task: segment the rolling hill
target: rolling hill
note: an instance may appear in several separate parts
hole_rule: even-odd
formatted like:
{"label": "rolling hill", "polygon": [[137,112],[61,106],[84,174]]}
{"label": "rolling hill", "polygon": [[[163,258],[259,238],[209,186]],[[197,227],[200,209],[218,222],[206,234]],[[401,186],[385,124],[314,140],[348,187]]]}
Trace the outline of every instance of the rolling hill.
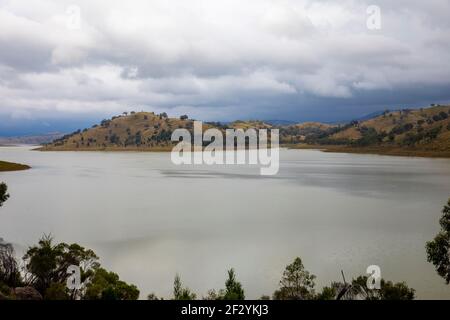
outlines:
{"label": "rolling hill", "polygon": [[[241,129],[246,130],[250,128],[261,129],[279,128],[280,132],[280,144],[296,148],[324,148],[330,151],[359,152],[413,155],[440,156],[450,156],[450,106],[434,106],[414,110],[408,109],[393,111],[386,111],[369,119],[358,121],[352,121],[347,124],[327,124],[316,122],[309,122],[285,125],[272,125],[262,121],[237,121],[226,124],[215,122],[203,123],[203,129],[216,128],[223,131],[228,128]],[[44,145],[41,149],[45,151],[74,150],[127,150],[160,151],[170,150],[174,144],[171,140],[171,133],[178,128],[184,128],[193,131],[193,120],[185,116],[178,118],[169,118],[165,113],[157,114],[150,112],[131,112],[105,120],[89,129],[79,130],[73,133],[62,137]]]}
{"label": "rolling hill", "polygon": [[[156,114],[152,112],[132,112],[132,113],[114,117],[111,119],[105,119],[99,125],[95,125],[89,129],[79,130],[75,132],[57,139],[50,143],[44,145],[40,150],[47,151],[82,150],[131,150],[154,151],[163,151],[170,150],[174,144],[171,140],[171,135],[174,130],[179,128],[183,128],[192,132],[195,120],[189,119],[186,115],[179,118],[169,118],[166,113]],[[228,128],[241,129],[246,130],[250,128],[272,128],[272,126],[260,121],[241,121],[239,120],[226,125],[216,122],[203,123],[203,131],[212,128],[216,128],[222,131]]]}

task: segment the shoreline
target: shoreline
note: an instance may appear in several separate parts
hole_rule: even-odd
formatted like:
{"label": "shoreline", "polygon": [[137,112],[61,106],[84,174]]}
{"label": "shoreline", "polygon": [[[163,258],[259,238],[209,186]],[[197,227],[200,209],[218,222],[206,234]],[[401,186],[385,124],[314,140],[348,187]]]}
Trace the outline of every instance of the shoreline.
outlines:
{"label": "shoreline", "polygon": [[113,148],[60,148],[50,148],[40,147],[32,149],[32,151],[49,152],[79,152],[77,151],[86,152],[171,152],[173,147],[172,146],[168,147],[146,148],[125,148],[121,147]]}
{"label": "shoreline", "polygon": [[[308,150],[318,150],[323,152],[334,153],[366,154],[393,156],[414,157],[433,158],[450,158],[450,151],[438,151],[430,150],[410,149],[395,147],[361,147],[357,148],[348,146],[324,145],[292,144],[280,144],[280,148],[286,148],[292,150],[299,150],[303,149]],[[167,147],[145,148],[124,148],[122,147],[112,148],[50,148],[50,149],[43,147],[32,149],[33,151],[50,152],[75,152],[79,151],[84,152],[171,152],[173,147],[171,146],[165,146]]]}
{"label": "shoreline", "polygon": [[346,146],[324,145],[311,145],[303,144],[297,145],[287,144],[283,146],[289,149],[293,149],[318,150],[323,152],[332,153],[366,154],[393,156],[413,157],[432,158],[437,158],[450,159],[450,151],[437,151],[431,150],[409,149],[394,147],[361,147],[357,148]]}
{"label": "shoreline", "polygon": [[8,162],[6,161],[1,161],[0,159],[0,172],[4,172],[21,171],[31,169],[31,167],[27,165],[15,163]]}

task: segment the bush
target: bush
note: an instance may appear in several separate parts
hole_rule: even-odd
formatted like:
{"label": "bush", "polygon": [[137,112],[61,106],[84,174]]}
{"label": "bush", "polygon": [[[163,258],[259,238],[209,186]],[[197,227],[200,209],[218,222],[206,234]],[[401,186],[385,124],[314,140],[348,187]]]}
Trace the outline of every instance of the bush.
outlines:
{"label": "bush", "polygon": [[180,276],[177,274],[175,277],[174,282],[174,286],[173,290],[174,300],[195,300],[196,298],[196,294],[194,293],[188,288],[187,287],[183,288]]}
{"label": "bush", "polygon": [[236,277],[234,269],[230,269],[229,271],[228,269],[228,278],[225,283],[225,293],[223,297],[223,300],[245,300],[245,295],[241,283],[236,280]]}
{"label": "bush", "polygon": [[121,281],[116,273],[110,272],[102,268],[96,268],[93,275],[92,280],[87,284],[86,288],[86,292],[82,298],[86,300],[137,300],[139,296],[139,291],[135,285],[131,285]]}
{"label": "bush", "polygon": [[305,300],[312,299],[315,295],[314,291],[315,283],[315,275],[311,274],[305,269],[301,259],[297,257],[292,264],[288,265],[283,273],[282,278],[280,281],[280,286],[279,290],[275,291],[273,298],[275,300]]}
{"label": "bush", "polygon": [[450,282],[450,214],[450,198],[447,203],[444,207],[442,211],[442,216],[439,222],[441,227],[440,232],[436,235],[434,239],[426,244],[427,258],[428,262],[432,263],[435,267],[437,272],[445,280],[448,285]]}
{"label": "bush", "polygon": [[3,204],[3,203],[7,201],[9,197],[9,194],[7,192],[8,188],[6,184],[2,182],[1,184],[0,182],[0,208]]}
{"label": "bush", "polygon": [[23,283],[20,271],[19,266],[15,258],[14,250],[12,245],[8,243],[4,243],[0,238],[0,284],[7,287],[13,287],[11,288],[22,286]]}

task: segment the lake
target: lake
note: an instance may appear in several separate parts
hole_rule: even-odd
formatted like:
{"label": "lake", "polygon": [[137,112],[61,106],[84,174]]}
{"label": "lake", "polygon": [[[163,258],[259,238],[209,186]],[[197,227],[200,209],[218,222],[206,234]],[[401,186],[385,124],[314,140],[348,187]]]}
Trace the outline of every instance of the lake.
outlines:
{"label": "lake", "polygon": [[300,256],[308,270],[317,276],[317,288],[342,279],[341,269],[348,279],[364,274],[369,265],[379,265],[383,278],[396,281],[405,281],[416,290],[419,298],[450,299],[450,289],[426,260],[425,243],[437,234],[442,207],[450,196],[450,160],[369,155],[328,153],[312,150],[280,150],[280,172],[274,176],[261,176],[257,166],[176,166],[171,163],[169,153],[105,152],[37,152],[24,147],[0,147],[0,159],[32,165],[31,171],[0,173],[0,179],[8,184],[11,197],[0,210],[0,237],[15,244],[19,254],[45,234],[51,233],[57,241],[76,242],[93,249],[100,257],[102,265],[119,274],[121,278],[138,286],[144,299],[151,292],[169,299],[175,274],[179,273],[184,283],[201,297],[210,289],[223,289],[227,269],[234,267],[248,298],[258,298],[275,290],[285,266]]}

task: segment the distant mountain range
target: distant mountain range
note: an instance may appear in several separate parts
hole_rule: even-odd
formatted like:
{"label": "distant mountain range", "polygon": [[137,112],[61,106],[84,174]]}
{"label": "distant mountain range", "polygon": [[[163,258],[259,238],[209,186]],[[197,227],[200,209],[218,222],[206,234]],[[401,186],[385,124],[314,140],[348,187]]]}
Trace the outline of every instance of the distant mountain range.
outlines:
{"label": "distant mountain range", "polygon": [[[314,122],[296,123],[280,120],[258,121],[237,121],[229,123],[209,122],[204,124],[204,130],[211,128],[217,128],[222,131],[228,128],[257,129],[268,128],[278,128],[280,132],[280,143],[292,147],[326,147],[334,150],[343,149],[347,152],[358,152],[397,153],[425,154],[435,156],[450,156],[450,106],[435,106],[414,110],[406,109],[402,110],[378,112],[358,120],[354,120],[344,124],[330,124]],[[157,114],[150,112],[133,112],[105,120],[89,129],[79,130],[71,134],[63,136],[44,146],[42,150],[157,150],[168,149],[172,147],[171,134],[177,128],[193,129],[193,120],[185,116],[179,118],[169,118],[165,113]]]}
{"label": "distant mountain range", "polygon": [[63,136],[63,134],[61,133],[49,133],[47,134],[39,135],[35,135],[15,137],[0,137],[0,145],[15,145],[20,144],[39,145],[51,142]]}
{"label": "distant mountain range", "polygon": [[286,120],[264,120],[264,122],[274,126],[286,126],[295,124],[298,122]]}

